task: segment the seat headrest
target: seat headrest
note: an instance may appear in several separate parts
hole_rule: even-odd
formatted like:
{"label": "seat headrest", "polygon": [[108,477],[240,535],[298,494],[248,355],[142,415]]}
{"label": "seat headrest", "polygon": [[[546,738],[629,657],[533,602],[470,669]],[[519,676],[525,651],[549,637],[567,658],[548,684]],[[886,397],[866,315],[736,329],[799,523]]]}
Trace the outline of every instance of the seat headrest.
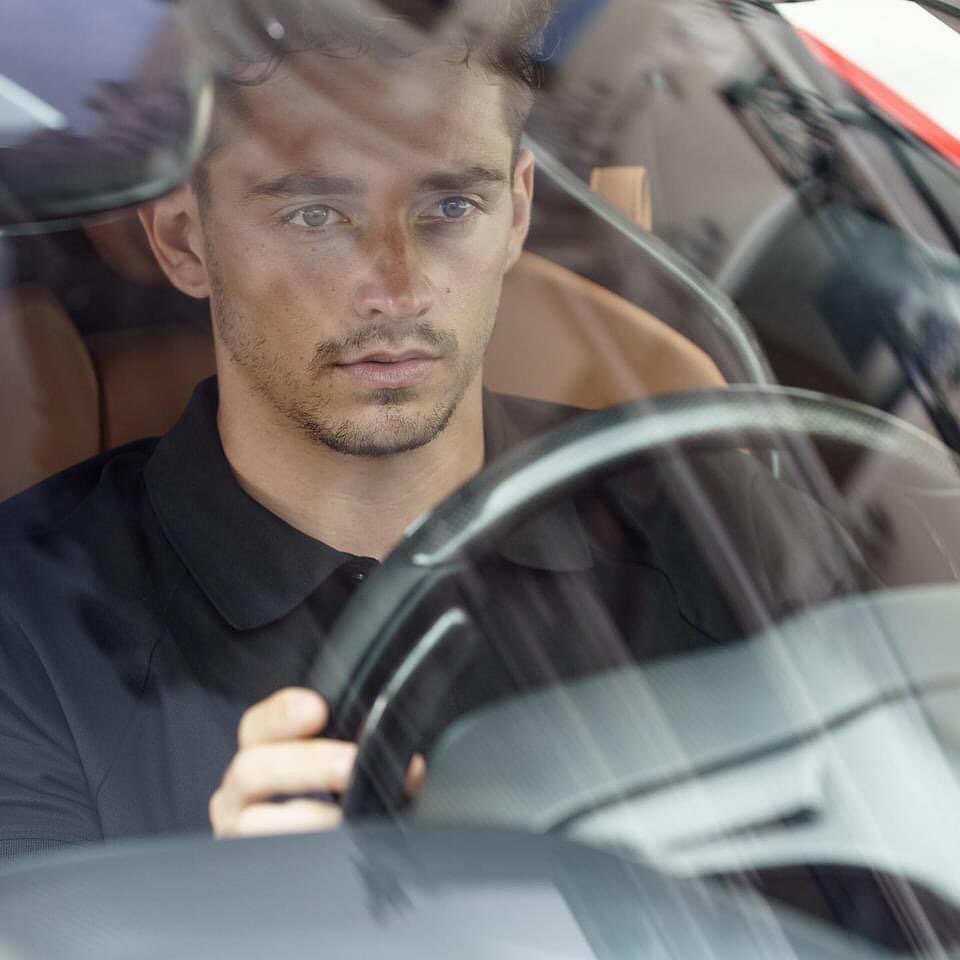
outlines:
{"label": "seat headrest", "polygon": [[648,231],[652,230],[652,205],[648,173],[643,166],[612,166],[593,168],[590,187],[611,205],[639,226]]}

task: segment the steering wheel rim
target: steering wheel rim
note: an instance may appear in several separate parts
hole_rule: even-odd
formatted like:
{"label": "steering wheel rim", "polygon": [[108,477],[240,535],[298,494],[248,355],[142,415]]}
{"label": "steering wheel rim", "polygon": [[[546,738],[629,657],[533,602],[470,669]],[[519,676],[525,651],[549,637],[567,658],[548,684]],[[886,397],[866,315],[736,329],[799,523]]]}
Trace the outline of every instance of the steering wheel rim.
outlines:
{"label": "steering wheel rim", "polygon": [[[588,414],[510,451],[416,523],[344,611],[308,673],[307,682],[328,700],[332,720],[325,735],[358,740],[358,760],[342,805],[347,817],[382,811],[402,801],[407,748],[384,740],[403,736],[391,714],[392,702],[429,656],[440,656],[447,671],[458,671],[468,661],[473,641],[467,616],[454,607],[434,622],[410,622],[422,599],[464,568],[469,553],[492,541],[508,525],[521,521],[546,501],[559,497],[588,478],[631,462],[638,465],[668,450],[700,451],[745,447],[771,447],[787,438],[840,442],[919,465],[943,482],[955,485],[960,477],[960,459],[938,441],[902,420],[864,405],[797,388],[737,385],[721,389],[655,397]],[[419,628],[411,647],[411,626]]]}

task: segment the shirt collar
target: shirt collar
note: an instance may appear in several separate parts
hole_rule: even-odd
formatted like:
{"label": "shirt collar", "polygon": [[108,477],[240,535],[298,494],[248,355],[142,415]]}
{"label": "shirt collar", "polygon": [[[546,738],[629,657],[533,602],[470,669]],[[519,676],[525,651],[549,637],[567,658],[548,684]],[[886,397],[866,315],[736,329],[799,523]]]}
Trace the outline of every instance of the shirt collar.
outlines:
{"label": "shirt collar", "polygon": [[[146,489],[168,539],[211,603],[233,628],[246,631],[276,621],[300,604],[340,567],[356,558],[296,530],[247,494],[237,481],[223,451],[217,427],[218,392],[215,377],[200,383],[180,421],[158,444],[145,469]],[[539,514],[505,538],[498,551],[510,562],[535,569],[566,571],[586,569],[592,565],[591,553],[573,503],[565,500]],[[564,409],[485,393],[484,428],[488,462],[565,415]]]}

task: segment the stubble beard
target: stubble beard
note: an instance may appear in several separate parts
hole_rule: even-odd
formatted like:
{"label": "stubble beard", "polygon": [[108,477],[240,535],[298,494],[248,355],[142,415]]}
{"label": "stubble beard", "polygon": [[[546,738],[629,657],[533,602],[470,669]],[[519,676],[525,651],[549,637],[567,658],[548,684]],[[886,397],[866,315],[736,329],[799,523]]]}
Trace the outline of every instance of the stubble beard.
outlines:
{"label": "stubble beard", "polygon": [[[297,376],[281,355],[272,351],[264,335],[255,333],[255,325],[233,304],[213,257],[207,257],[211,283],[211,311],[215,328],[233,363],[241,370],[249,384],[281,418],[297,427],[310,443],[344,455],[371,458],[395,456],[427,445],[445,430],[474,380],[480,375],[483,360],[495,323],[495,301],[468,347],[461,351],[455,335],[422,323],[404,327],[394,324],[365,331],[359,336],[319,346],[305,376]],[[448,391],[426,412],[414,413],[410,409],[417,401],[417,388],[389,388],[365,394],[365,407],[376,409],[375,424],[365,423],[359,418],[344,417],[333,410],[333,391],[323,389],[322,378],[329,375],[329,361],[359,341],[398,342],[403,335],[409,345],[411,331],[417,336],[416,342],[443,347],[445,357],[456,358],[453,380]]]}

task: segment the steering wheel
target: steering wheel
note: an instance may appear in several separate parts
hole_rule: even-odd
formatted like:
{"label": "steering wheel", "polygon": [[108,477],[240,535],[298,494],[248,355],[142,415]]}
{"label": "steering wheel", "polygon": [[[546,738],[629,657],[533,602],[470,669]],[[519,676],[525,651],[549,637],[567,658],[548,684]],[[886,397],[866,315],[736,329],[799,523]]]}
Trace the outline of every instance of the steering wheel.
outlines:
{"label": "steering wheel", "polygon": [[479,638],[467,613],[455,604],[431,620],[422,601],[469,567],[469,557],[494,542],[501,533],[532,515],[540,506],[567,493],[586,480],[628,464],[639,466],[666,452],[769,448],[807,441],[839,442],[921,467],[939,483],[957,486],[960,462],[943,444],[902,420],[863,405],[800,389],[735,385],[729,388],[652,398],[585,415],[508,453],[410,528],[397,548],[370,578],[361,594],[348,604],[308,674],[308,681],[330,704],[332,721],[325,735],[357,740],[358,756],[351,782],[342,802],[347,817],[381,814],[402,807],[407,763],[415,749],[411,708],[430,713],[429,690],[447,686],[468,664]]}

